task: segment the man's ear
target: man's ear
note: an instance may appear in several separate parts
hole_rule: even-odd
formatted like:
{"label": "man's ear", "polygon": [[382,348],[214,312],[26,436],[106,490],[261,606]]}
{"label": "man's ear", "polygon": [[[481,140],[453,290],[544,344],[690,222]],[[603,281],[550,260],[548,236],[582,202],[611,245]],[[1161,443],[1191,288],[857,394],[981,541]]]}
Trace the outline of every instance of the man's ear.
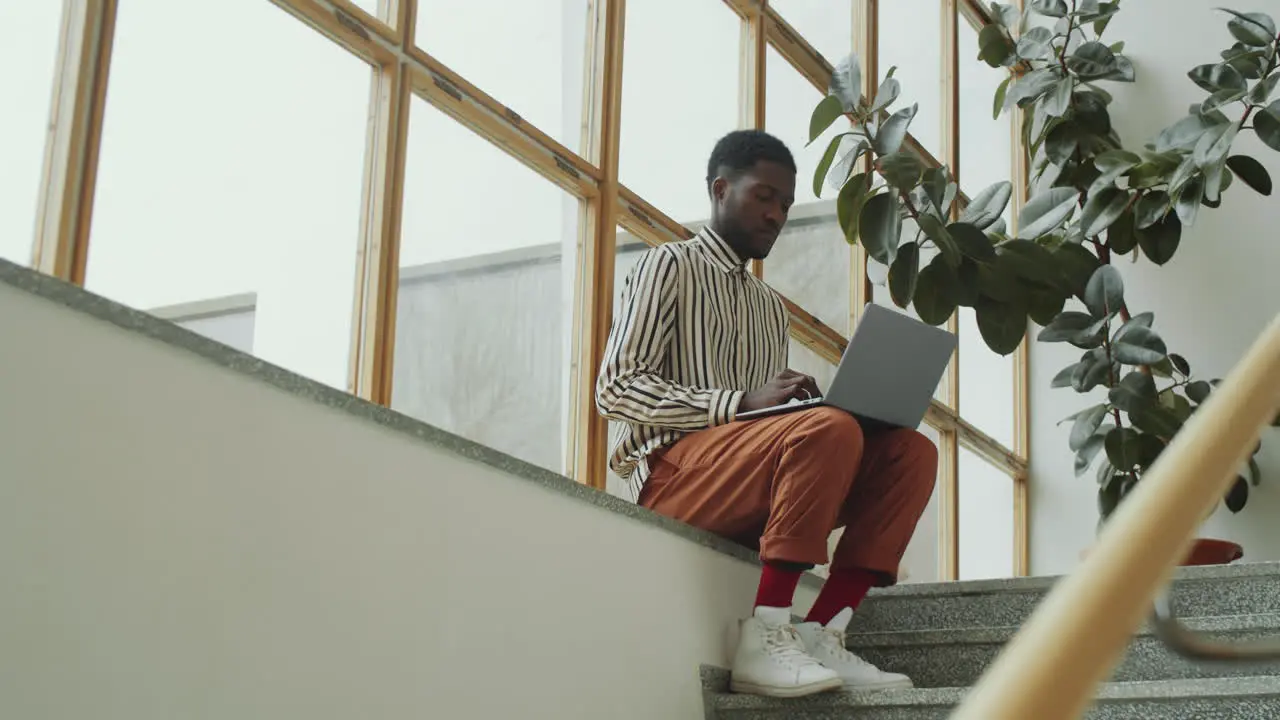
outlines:
{"label": "man's ear", "polygon": [[724,176],[718,176],[713,180],[711,188],[712,199],[719,201],[723,200],[727,193],[729,182]]}

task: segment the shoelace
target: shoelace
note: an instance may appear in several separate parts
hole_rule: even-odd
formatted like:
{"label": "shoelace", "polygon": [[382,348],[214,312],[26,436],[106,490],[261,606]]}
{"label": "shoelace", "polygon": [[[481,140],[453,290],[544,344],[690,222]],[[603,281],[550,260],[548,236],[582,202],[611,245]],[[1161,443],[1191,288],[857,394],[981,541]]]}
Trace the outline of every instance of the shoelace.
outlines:
{"label": "shoelace", "polygon": [[844,638],[840,632],[826,628],[822,628],[817,639],[818,644],[829,650],[837,657],[843,661],[853,663],[859,666],[879,671],[875,666],[847,649],[844,643]]}
{"label": "shoelace", "polygon": [[789,624],[766,628],[764,643],[766,651],[771,655],[780,660],[799,665],[815,665],[819,663],[804,651],[804,642],[794,627]]}

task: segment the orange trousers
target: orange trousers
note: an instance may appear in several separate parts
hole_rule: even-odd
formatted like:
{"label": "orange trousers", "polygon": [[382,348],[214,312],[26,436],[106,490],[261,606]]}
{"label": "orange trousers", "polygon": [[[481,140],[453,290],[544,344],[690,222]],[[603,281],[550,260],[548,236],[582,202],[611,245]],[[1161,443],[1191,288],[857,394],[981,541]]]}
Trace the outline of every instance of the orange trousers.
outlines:
{"label": "orange trousers", "polygon": [[895,429],[864,434],[855,418],[837,409],[824,407],[745,422],[736,422],[692,434],[649,456],[651,474],[640,492],[639,505],[759,550],[762,560],[821,565],[828,561],[828,540],[834,528],[845,527],[831,560],[831,569],[854,567],[874,572],[883,586],[896,582],[899,563],[935,485],[938,451],[929,439],[915,430]]}

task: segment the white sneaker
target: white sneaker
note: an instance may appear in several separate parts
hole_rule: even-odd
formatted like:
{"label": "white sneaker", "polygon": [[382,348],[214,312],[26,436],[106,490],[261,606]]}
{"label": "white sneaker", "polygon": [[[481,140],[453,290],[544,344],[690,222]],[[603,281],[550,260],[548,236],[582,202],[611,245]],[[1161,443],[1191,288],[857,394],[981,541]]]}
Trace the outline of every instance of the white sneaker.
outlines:
{"label": "white sneaker", "polygon": [[824,667],[804,651],[804,644],[791,622],[790,609],[757,607],[753,616],[743,622],[731,672],[731,691],[784,698],[799,697],[839,689],[843,682],[835,671]]}
{"label": "white sneaker", "polygon": [[875,690],[913,687],[912,679],[902,674],[884,672],[845,648],[845,632],[853,611],[847,607],[836,615],[825,627],[816,622],[804,623],[795,627],[804,643],[805,651],[820,662],[823,666],[837,672],[847,690]]}

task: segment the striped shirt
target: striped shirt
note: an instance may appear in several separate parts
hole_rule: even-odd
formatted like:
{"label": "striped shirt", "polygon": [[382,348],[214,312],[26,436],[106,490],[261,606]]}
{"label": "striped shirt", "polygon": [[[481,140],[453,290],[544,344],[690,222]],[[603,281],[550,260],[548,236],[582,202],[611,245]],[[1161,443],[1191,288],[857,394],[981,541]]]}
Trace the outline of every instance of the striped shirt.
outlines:
{"label": "striped shirt", "polygon": [[644,254],[625,280],[621,308],[613,323],[596,386],[596,407],[604,417],[624,424],[624,433],[615,441],[609,467],[638,493],[650,473],[646,456],[692,432],[732,421],[744,394],[763,385],[787,367],[788,314],[780,298],[763,281],[746,271],[746,264],[727,243],[709,228],[703,228],[693,239],[654,247]]}

